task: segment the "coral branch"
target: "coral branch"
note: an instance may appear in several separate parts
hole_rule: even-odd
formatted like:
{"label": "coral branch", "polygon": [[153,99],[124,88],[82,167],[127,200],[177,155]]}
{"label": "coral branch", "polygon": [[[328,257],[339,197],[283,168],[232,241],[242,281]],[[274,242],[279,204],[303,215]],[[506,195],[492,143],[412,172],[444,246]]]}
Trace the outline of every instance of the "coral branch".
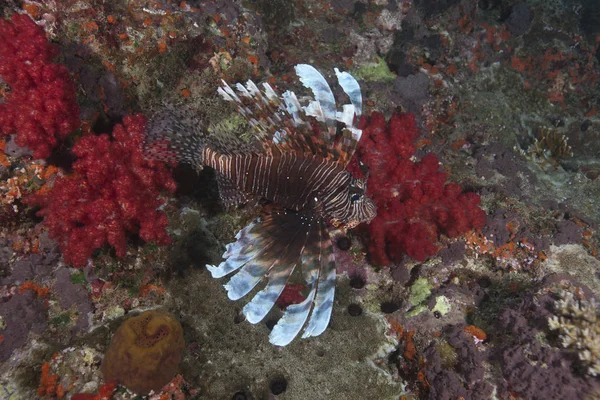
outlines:
{"label": "coral branch", "polygon": [[59,142],[80,126],[79,108],[75,100],[75,90],[68,71],[64,66],[51,62],[58,50],[46,40],[44,30],[35,24],[27,15],[13,14],[11,22],[0,18],[0,75],[5,83],[10,86],[10,92],[6,93],[5,103],[0,104],[0,136],[17,133],[16,143],[33,151],[34,158],[47,158]]}
{"label": "coral branch", "polygon": [[138,233],[143,240],[163,245],[171,243],[166,231],[168,222],[164,213],[157,210],[162,203],[158,198],[161,190],[175,191],[175,183],[163,162],[146,160],[141,153],[141,143],[146,120],[143,115],[125,117],[122,125],[116,125],[112,135],[88,136],[81,139],[73,148],[73,152],[78,158],[73,167],[75,174],[58,178],[50,192],[34,195],[26,200],[30,204],[39,204],[42,208],[37,214],[45,218],[44,223],[49,229],[50,235],[58,241],[66,261],[77,267],[84,266],[92,252],[107,243],[115,248],[117,256],[122,257],[126,254],[126,232]]}
{"label": "coral branch", "polygon": [[437,253],[440,233],[454,238],[474,228],[484,227],[486,217],[484,212],[479,206],[480,197],[473,193],[463,193],[460,185],[455,183],[447,183],[447,174],[440,171],[438,159],[434,154],[429,154],[417,162],[410,160],[415,152],[414,140],[419,136],[413,115],[398,112],[393,115],[387,124],[382,114],[374,113],[361,121],[363,135],[355,158],[348,168],[355,174],[360,174],[358,160],[367,165],[370,171],[368,186],[368,192],[378,207],[377,216],[368,227],[370,235],[369,252],[374,262],[381,265],[388,265],[394,262],[399,262],[405,253],[420,262]]}

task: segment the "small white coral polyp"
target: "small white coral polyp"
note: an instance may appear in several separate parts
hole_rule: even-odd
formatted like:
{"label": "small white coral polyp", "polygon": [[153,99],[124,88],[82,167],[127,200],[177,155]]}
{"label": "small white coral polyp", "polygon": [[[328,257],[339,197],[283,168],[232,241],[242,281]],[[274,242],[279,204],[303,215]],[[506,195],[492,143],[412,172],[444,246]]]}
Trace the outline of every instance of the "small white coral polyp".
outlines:
{"label": "small white coral polyp", "polygon": [[576,298],[573,293],[563,290],[560,294],[560,298],[556,303],[556,314],[548,319],[549,329],[558,331],[562,346],[565,348],[577,351],[580,360],[587,369],[588,374],[594,376],[600,375],[600,309],[595,299],[588,300]]}

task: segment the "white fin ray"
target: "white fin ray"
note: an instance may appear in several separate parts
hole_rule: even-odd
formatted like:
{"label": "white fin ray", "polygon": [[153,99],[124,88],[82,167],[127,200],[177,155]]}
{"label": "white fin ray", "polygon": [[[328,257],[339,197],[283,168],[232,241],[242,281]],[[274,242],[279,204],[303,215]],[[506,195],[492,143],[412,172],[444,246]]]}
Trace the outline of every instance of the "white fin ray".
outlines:
{"label": "white fin ray", "polygon": [[302,125],[306,123],[300,116],[300,111],[303,109],[294,92],[288,91],[285,91],[282,96],[284,101],[286,111],[292,116],[294,122],[294,126]]}
{"label": "white fin ray", "polygon": [[273,329],[270,335],[270,342],[275,345],[284,346],[290,343],[298,334],[306,322],[312,308],[316,291],[316,283],[319,275],[320,257],[319,252],[316,252],[314,246],[320,247],[320,241],[322,237],[322,230],[320,226],[315,227],[318,228],[310,230],[307,240],[308,247],[304,248],[301,255],[302,273],[305,281],[311,289],[306,299],[301,303],[288,306],[284,314]]}
{"label": "white fin ray", "polygon": [[327,123],[328,119],[319,101],[311,101],[304,109],[306,115],[314,117],[317,121]]}
{"label": "white fin ray", "polygon": [[315,289],[313,288],[309,293],[305,300],[300,303],[288,306],[284,314],[272,330],[269,336],[270,343],[279,346],[286,346],[297,336],[302,327],[305,323],[310,312],[313,302],[315,294]]}
{"label": "white fin ray", "polygon": [[230,300],[237,300],[248,294],[256,285],[262,281],[265,275],[274,265],[277,260],[270,264],[266,264],[259,261],[257,263],[254,259],[249,261],[230,279],[228,283],[224,285]]}
{"label": "white fin ray", "polygon": [[231,87],[223,80],[221,80],[221,82],[222,86],[217,89],[218,94],[220,94],[224,100],[229,101],[235,101],[239,103],[242,103],[238,96],[235,93]]}
{"label": "white fin ray", "polygon": [[206,266],[213,278],[219,278],[227,275],[245,265],[247,262],[256,257],[269,248],[274,242],[274,238],[266,238],[252,233],[252,229],[256,227],[257,222],[253,222],[238,232],[236,236],[236,241],[227,245],[225,253],[222,256],[225,260],[217,267],[210,265]]}
{"label": "white fin ray", "polygon": [[[237,257],[239,265],[245,261],[241,269],[224,286],[230,299],[237,300],[247,295],[262,281],[267,280],[265,287],[256,293],[252,299],[243,307],[243,313],[249,322],[255,324],[263,320],[275,304],[299,264],[303,267],[301,273],[309,292],[306,298],[301,303],[289,305],[271,333],[270,340],[275,345],[284,346],[290,343],[305,326],[304,337],[316,336],[322,333],[328,325],[331,314],[335,282],[335,267],[330,236],[324,221],[314,217],[313,210],[306,213],[295,213],[278,208],[274,208],[262,215],[265,217],[243,229],[236,235],[237,241],[228,245],[224,257],[229,257],[224,263],[234,264],[233,259]],[[265,248],[263,244],[271,240],[275,241]],[[312,222],[306,225],[307,216]]]}
{"label": "white fin ray", "polygon": [[340,122],[341,122],[348,127],[352,127],[354,123],[354,119],[356,114],[354,105],[350,104],[347,104],[342,106],[342,112],[337,112],[336,115],[336,119]]}
{"label": "white fin ray", "polygon": [[333,305],[335,292],[336,276],[335,258],[333,253],[331,241],[329,239],[320,241],[321,251],[319,259],[320,263],[319,274],[317,284],[317,290],[313,309],[308,324],[303,333],[302,338],[314,337],[322,334],[326,329],[330,321]]}
{"label": "white fin ray", "polygon": [[256,85],[252,80],[248,80],[246,83],[246,87],[248,92],[253,96],[257,96],[262,94]]}
{"label": "white fin ray", "polygon": [[252,97],[252,95],[250,91],[246,89],[246,87],[240,83],[236,83],[235,87],[238,92],[239,93],[244,97],[248,97],[248,98]]}
{"label": "white fin ray", "polygon": [[[266,234],[270,229],[277,228],[283,233],[288,233],[290,228],[294,228],[294,221],[286,218],[280,219],[276,219],[280,215],[275,213],[275,218],[272,215],[265,219],[258,222],[254,228],[260,239],[257,239],[256,247],[261,249],[254,258],[248,261],[224,286],[228,293],[228,297],[232,300],[238,300],[246,295],[269,274],[277,274],[281,268],[277,267],[281,265],[287,266],[290,262],[287,258],[290,253],[300,252],[300,247],[296,249],[297,237],[299,230],[293,231],[291,238],[287,240]],[[266,240],[273,240],[267,248],[263,248],[260,244],[260,240]],[[288,215],[283,211],[282,215]]]}
{"label": "white fin ray", "polygon": [[[350,100],[350,104],[342,104],[340,111],[336,110],[335,98],[330,86],[324,76],[315,68],[307,64],[297,64],[295,70],[301,83],[313,93],[301,102],[292,91],[285,91],[281,96],[266,82],[262,82],[262,90],[250,79],[243,86],[240,82],[234,86],[238,94],[223,81],[218,93],[226,100],[237,103],[238,110],[249,122],[264,152],[271,154],[273,147],[283,151],[293,150],[318,154],[327,156],[343,165],[347,165],[353,155],[362,132],[357,126],[362,110],[362,96],[358,82],[350,73],[334,69],[339,85]],[[310,118],[322,125],[318,131],[318,138],[314,138],[315,133],[308,122]],[[343,123],[344,129],[338,131],[338,122]]]}
{"label": "white fin ray", "polygon": [[270,85],[269,83],[265,82],[263,82],[262,85],[264,89],[264,92],[267,98],[272,101],[279,101],[279,97]]}
{"label": "white fin ray", "polygon": [[336,119],[335,98],[328,83],[320,72],[310,65],[306,64],[297,64],[295,68],[296,73],[304,86],[312,91],[315,100],[310,102],[304,109],[305,113],[310,116],[314,116],[318,121],[326,123],[327,131],[322,133],[326,142],[331,143],[335,137],[336,131]]}
{"label": "white fin ray", "polygon": [[354,77],[350,73],[346,72],[340,72],[338,68],[334,68],[339,84],[348,96],[355,110],[358,119],[362,114],[362,96],[360,86]]}
{"label": "white fin ray", "polygon": [[306,237],[298,236],[299,235],[304,235],[304,230],[298,230],[285,249],[269,271],[268,276],[268,282],[264,289],[257,293],[249,303],[243,308],[243,313],[248,321],[253,324],[260,322],[272,308],[284,289],[298,262],[298,255],[302,250],[306,241]]}
{"label": "white fin ray", "polygon": [[335,98],[328,83],[320,72],[310,65],[306,64],[297,64],[295,68],[296,73],[304,86],[312,91],[315,99],[320,105],[323,111],[323,115],[328,125],[331,124],[335,121]]}
{"label": "white fin ray", "polygon": [[243,314],[250,323],[255,324],[263,320],[264,318],[272,308],[284,289],[289,278],[293,272],[298,262],[295,262],[284,267],[283,266],[279,266],[278,270],[273,273],[269,273],[269,279],[267,284],[264,289],[258,292],[249,303],[246,304],[243,309]]}

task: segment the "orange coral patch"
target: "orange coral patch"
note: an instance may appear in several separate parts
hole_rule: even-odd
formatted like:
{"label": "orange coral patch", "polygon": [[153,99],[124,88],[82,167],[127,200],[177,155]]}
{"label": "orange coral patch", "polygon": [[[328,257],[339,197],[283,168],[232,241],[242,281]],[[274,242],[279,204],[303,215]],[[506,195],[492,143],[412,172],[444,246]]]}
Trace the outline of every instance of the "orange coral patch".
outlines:
{"label": "orange coral patch", "polygon": [[50,364],[47,362],[42,365],[42,372],[40,380],[40,385],[38,388],[37,392],[39,396],[52,396],[57,393],[57,383],[59,379],[59,376],[50,373]]}
{"label": "orange coral patch", "polygon": [[473,325],[468,325],[470,326],[466,326],[463,330],[467,333],[470,334],[480,341],[482,341],[486,340],[487,336],[485,332],[481,329]]}
{"label": "orange coral patch", "polygon": [[465,145],[469,144],[468,143],[465,139],[458,139],[450,144],[451,148],[455,151],[457,151]]}
{"label": "orange coral patch", "polygon": [[154,284],[149,284],[142,286],[139,291],[139,296],[143,297],[147,296],[151,291],[154,291],[162,294],[163,293],[165,292],[165,288],[162,287]]}
{"label": "orange coral patch", "polygon": [[84,25],[85,29],[89,31],[90,32],[96,32],[100,29],[99,28],[96,22],[92,21],[85,24]]}
{"label": "orange coral patch", "polygon": [[413,360],[416,354],[416,348],[413,341],[413,337],[415,333],[414,329],[413,331],[406,332],[404,336],[406,342],[405,345],[404,357],[409,360]]}
{"label": "orange coral patch", "polygon": [[23,9],[34,19],[39,19],[41,12],[40,7],[34,4],[25,4],[24,6],[23,4]]}
{"label": "orange coral patch", "polygon": [[11,165],[11,164],[8,158],[4,153],[0,153],[0,165],[7,167]]}
{"label": "orange coral patch", "polygon": [[41,286],[31,281],[26,281],[26,282],[22,284],[19,288],[19,292],[22,293],[26,290],[31,290],[35,292],[39,297],[46,297],[49,293],[50,289],[49,287]]}
{"label": "orange coral patch", "polygon": [[456,75],[457,71],[457,68],[455,64],[453,63],[447,67],[446,72],[447,74],[452,76]]}

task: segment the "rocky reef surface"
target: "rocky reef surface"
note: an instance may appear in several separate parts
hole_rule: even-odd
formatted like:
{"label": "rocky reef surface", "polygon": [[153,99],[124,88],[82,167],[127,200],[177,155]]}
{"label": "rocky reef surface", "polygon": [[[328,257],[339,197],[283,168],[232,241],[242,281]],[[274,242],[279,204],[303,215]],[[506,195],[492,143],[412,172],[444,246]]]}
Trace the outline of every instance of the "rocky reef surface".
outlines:
{"label": "rocky reef surface", "polygon": [[[115,333],[149,310],[167,322],[136,325],[145,334],[134,340],[136,361],[148,356],[148,370],[161,352],[172,357],[159,375],[170,382],[146,395],[151,399],[583,399],[600,397],[599,240],[600,200],[600,11],[593,0],[546,1],[456,0],[323,0],[97,1],[50,1],[8,0],[0,4],[0,332],[0,399],[133,399],[153,386],[139,373],[135,384],[105,382],[101,367]],[[192,109],[205,126],[245,136],[248,124],[215,94],[219,81],[266,81],[275,87],[303,92],[292,67],[309,62],[333,80],[335,67],[350,72],[360,82],[365,103],[364,138],[356,157],[377,173],[368,192],[379,203],[380,219],[351,231],[334,245],[338,271],[333,317],[324,334],[280,348],[268,343],[268,335],[285,308],[303,295],[291,288],[263,323],[252,325],[243,320],[242,303],[229,301],[220,281],[212,279],[204,266],[220,262],[224,247],[257,213],[257,205],[227,210],[220,204],[215,175],[208,168],[199,174],[187,167],[158,165],[144,159],[138,148],[147,117],[167,105]],[[126,357],[127,350],[112,350],[112,357]]]}

